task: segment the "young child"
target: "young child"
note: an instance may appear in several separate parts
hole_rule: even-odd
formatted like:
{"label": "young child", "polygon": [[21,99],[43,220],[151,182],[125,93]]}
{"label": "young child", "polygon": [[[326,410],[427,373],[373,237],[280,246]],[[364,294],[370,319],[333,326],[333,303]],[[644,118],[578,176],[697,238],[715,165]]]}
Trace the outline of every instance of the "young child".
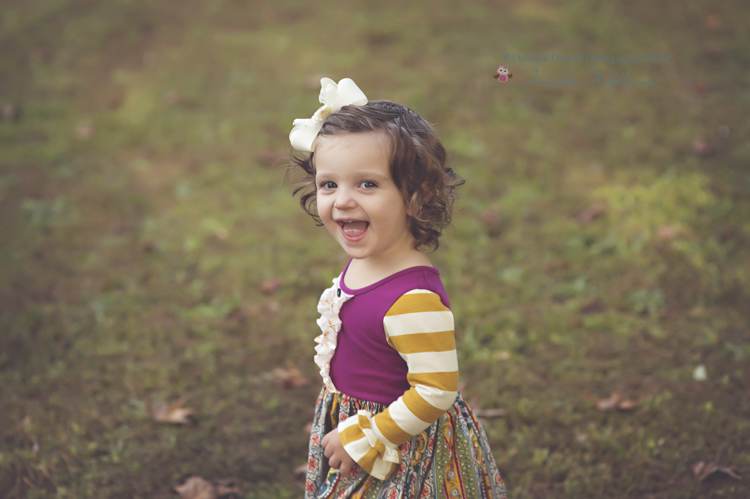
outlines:
{"label": "young child", "polygon": [[314,356],[324,382],[316,407],[309,449],[305,499],[342,498],[505,498],[505,488],[482,428],[458,392],[458,371],[453,318],[438,270],[434,268],[423,249],[437,248],[441,230],[450,223],[455,189],[465,181],[446,166],[446,151],[429,124],[408,108],[386,100],[370,102],[352,80],[344,79],[337,83],[323,77],[320,101],[323,105],[310,120],[296,120],[289,139],[296,150],[311,153],[292,161],[307,174],[295,191],[304,210],[328,230],[351,258],[342,272],[320,298],[318,324],[322,330]]}

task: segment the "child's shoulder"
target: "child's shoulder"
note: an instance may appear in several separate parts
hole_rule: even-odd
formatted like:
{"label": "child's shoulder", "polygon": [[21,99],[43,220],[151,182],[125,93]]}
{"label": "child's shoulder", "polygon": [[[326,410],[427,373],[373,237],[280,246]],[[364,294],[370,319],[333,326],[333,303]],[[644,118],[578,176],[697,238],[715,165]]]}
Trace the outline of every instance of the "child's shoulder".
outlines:
{"label": "child's shoulder", "polygon": [[438,269],[430,266],[420,266],[407,269],[404,272],[394,284],[394,303],[398,301],[414,303],[415,305],[429,303],[437,296],[444,306],[449,308],[449,301]]}

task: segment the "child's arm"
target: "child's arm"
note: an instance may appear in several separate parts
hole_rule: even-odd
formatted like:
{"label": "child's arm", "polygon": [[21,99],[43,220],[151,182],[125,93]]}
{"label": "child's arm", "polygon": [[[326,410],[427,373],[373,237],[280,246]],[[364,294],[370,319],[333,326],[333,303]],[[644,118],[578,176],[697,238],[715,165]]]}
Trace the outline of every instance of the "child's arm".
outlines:
{"label": "child's arm", "polygon": [[456,399],[458,386],[458,369],[455,345],[453,316],[450,310],[442,304],[439,295],[427,290],[413,290],[401,296],[388,311],[384,319],[384,327],[389,344],[397,350],[408,366],[408,378],[411,388],[381,413],[373,417],[369,412],[359,411],[357,417],[352,417],[339,424],[339,435],[346,451],[365,470],[378,479],[386,479],[393,471],[400,460],[399,446],[430,426],[452,406]]}

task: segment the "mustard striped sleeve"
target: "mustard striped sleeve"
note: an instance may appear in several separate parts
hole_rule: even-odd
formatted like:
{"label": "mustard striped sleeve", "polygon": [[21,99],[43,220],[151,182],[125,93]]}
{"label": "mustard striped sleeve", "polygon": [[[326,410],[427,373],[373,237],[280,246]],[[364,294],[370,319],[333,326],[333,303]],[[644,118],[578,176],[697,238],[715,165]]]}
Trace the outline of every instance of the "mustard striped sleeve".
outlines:
{"label": "mustard striped sleeve", "polygon": [[386,479],[400,461],[399,446],[430,426],[452,406],[456,399],[458,386],[458,368],[454,334],[454,324],[452,312],[441,302],[439,295],[428,290],[413,290],[401,296],[384,316],[384,329],[388,342],[406,362],[408,367],[407,379],[412,387],[380,414],[373,416],[368,412],[360,411],[356,417],[351,417],[339,425],[339,434],[345,449],[360,466],[376,478]]}

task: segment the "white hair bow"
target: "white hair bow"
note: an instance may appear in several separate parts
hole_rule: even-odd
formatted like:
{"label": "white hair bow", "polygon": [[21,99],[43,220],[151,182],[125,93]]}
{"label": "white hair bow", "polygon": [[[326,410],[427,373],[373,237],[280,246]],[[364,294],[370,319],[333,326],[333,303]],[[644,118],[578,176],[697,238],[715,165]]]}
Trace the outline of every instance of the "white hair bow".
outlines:
{"label": "white hair bow", "polygon": [[319,100],[322,105],[310,119],[295,119],[289,137],[292,147],[297,150],[305,152],[312,152],[315,141],[325,120],[329,115],[338,111],[345,105],[365,105],[368,101],[366,96],[350,78],[344,78],[337,84],[329,78],[323,77],[321,81],[321,88]]}

